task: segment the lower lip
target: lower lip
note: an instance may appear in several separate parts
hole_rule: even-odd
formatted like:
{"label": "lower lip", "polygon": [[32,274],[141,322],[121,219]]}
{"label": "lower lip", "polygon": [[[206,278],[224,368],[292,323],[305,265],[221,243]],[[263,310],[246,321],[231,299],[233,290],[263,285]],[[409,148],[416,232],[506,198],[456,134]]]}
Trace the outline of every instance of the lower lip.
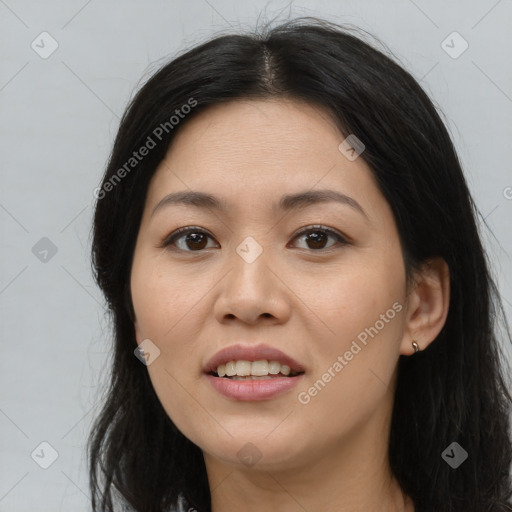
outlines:
{"label": "lower lip", "polygon": [[241,401],[259,401],[272,399],[285,393],[298,384],[303,379],[304,373],[294,377],[275,377],[270,379],[252,380],[234,380],[222,377],[216,377],[207,373],[206,377],[215,390],[226,397]]}

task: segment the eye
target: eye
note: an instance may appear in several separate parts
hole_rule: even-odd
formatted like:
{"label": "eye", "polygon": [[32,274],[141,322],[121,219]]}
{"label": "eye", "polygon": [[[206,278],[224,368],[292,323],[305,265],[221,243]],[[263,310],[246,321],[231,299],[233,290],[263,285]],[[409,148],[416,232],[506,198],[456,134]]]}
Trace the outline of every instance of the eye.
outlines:
{"label": "eye", "polygon": [[311,226],[299,232],[293,239],[301,238],[305,238],[305,242],[311,246],[305,248],[313,249],[316,251],[325,249],[329,249],[335,245],[335,243],[325,248],[325,244],[329,237],[333,238],[341,245],[346,245],[349,243],[347,239],[338,232],[326,227],[319,225]]}
{"label": "eye", "polygon": [[[185,227],[177,230],[164,240],[161,247],[168,247],[175,246],[180,250],[187,252],[191,252],[200,251],[206,247],[207,238],[212,238],[211,235],[201,228],[194,226],[189,227]],[[188,246],[191,250],[187,250]],[[175,243],[180,241],[182,243]]]}

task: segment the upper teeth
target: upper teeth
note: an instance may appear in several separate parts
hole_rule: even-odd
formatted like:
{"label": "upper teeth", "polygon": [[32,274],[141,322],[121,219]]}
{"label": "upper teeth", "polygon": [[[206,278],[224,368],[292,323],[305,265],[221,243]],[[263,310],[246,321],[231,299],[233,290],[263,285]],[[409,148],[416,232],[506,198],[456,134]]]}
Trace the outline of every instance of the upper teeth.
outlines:
{"label": "upper teeth", "polygon": [[217,373],[219,377],[230,376],[247,376],[252,375],[257,376],[276,375],[280,373],[287,376],[291,373],[290,367],[286,365],[282,365],[277,361],[258,360],[253,362],[245,360],[240,360],[236,361],[230,361],[217,367]]}

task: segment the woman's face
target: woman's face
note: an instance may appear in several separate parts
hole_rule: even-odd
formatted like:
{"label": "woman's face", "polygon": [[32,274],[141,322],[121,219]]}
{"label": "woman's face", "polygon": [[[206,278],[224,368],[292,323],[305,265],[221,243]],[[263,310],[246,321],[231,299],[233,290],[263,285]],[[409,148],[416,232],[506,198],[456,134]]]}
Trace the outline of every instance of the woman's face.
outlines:
{"label": "woman's face", "polygon": [[[390,416],[397,359],[411,343],[405,332],[406,289],[404,265],[399,238],[391,209],[378,188],[367,164],[353,151],[338,147],[345,139],[325,113],[301,102],[262,101],[237,101],[208,108],[181,128],[151,181],[136,246],[131,276],[137,343],[149,339],[153,345],[144,344],[150,353],[161,352],[146,368],[161,404],[180,431],[203,450],[206,459],[239,466],[257,464],[261,469],[291,468],[316,461],[343,449],[365,434],[371,456],[372,444],[384,439]],[[208,362],[221,350],[235,346],[249,351],[226,354],[218,360],[229,363],[220,372],[233,368],[229,361],[287,361],[280,353],[252,350],[263,346],[278,350],[301,365],[299,376],[283,376],[287,368],[274,363],[233,364],[238,373],[280,371],[263,379],[217,377],[209,374]],[[193,192],[211,195],[223,206],[219,209],[205,200],[184,202],[162,201],[168,194]],[[341,200],[318,200],[318,191],[333,191]],[[193,226],[189,233],[180,233],[170,242],[169,236],[180,228]],[[310,194],[299,200],[282,199],[297,194]]]}

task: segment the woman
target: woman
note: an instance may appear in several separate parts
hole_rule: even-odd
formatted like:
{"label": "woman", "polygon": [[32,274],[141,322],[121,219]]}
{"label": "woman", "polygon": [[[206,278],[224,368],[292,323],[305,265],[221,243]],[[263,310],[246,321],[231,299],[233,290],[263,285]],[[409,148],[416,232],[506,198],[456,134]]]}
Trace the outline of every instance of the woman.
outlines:
{"label": "woman", "polygon": [[115,339],[110,390],[88,441],[93,510],[112,510],[114,495],[137,511],[193,510],[217,512],[267,510],[493,512],[510,510],[512,450],[509,419],[511,400],[501,362],[495,322],[502,309],[477,230],[475,208],[450,137],[430,100],[408,72],[342,26],[307,18],[286,23],[264,34],[221,36],[190,50],[160,69],[138,92],[123,117],[103,182],[96,192],[93,250],[94,273],[112,314]]}

